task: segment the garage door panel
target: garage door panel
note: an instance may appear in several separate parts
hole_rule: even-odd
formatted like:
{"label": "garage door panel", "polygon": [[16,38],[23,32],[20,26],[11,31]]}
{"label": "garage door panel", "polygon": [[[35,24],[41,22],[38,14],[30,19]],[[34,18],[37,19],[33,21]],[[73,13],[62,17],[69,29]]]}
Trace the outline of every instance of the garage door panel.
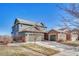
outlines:
{"label": "garage door panel", "polygon": [[43,36],[39,35],[30,35],[29,37],[29,41],[36,41],[34,40],[39,41],[43,40]]}

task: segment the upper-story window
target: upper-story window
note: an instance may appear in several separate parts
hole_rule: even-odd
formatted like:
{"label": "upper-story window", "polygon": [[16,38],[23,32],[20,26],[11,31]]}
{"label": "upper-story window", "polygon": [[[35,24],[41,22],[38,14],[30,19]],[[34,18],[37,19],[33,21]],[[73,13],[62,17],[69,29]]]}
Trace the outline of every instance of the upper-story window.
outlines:
{"label": "upper-story window", "polygon": [[19,28],[23,27],[22,26],[22,24],[19,24]]}
{"label": "upper-story window", "polygon": [[18,31],[18,25],[15,26],[15,31]]}
{"label": "upper-story window", "polygon": [[22,28],[22,23],[21,26]]}

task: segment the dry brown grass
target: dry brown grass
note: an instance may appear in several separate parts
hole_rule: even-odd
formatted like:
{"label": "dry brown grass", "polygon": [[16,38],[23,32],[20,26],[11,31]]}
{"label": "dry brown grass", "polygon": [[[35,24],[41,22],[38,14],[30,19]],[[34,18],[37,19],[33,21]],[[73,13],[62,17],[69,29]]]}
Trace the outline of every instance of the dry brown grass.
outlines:
{"label": "dry brown grass", "polygon": [[24,51],[19,47],[9,47],[3,46],[1,47],[0,48],[0,56],[16,56],[27,55],[23,52],[26,52]]}
{"label": "dry brown grass", "polygon": [[31,52],[23,50],[22,47],[10,46],[9,47],[5,46],[1,46],[0,49],[0,56],[28,56],[33,55]]}
{"label": "dry brown grass", "polygon": [[38,52],[40,53],[48,56],[53,55],[59,52],[60,51],[54,50],[54,49],[42,46],[39,45],[34,43],[28,43],[30,44],[23,45],[23,47],[33,50],[33,51]]}
{"label": "dry brown grass", "polygon": [[75,47],[79,46],[79,41],[63,41],[65,42],[61,42],[61,43],[72,46],[76,46]]}

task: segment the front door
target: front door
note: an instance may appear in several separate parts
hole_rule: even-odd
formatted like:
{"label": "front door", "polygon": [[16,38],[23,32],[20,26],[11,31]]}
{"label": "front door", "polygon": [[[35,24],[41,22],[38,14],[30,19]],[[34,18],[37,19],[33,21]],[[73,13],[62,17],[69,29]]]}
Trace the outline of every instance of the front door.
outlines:
{"label": "front door", "polygon": [[50,35],[50,41],[56,41],[56,35]]}

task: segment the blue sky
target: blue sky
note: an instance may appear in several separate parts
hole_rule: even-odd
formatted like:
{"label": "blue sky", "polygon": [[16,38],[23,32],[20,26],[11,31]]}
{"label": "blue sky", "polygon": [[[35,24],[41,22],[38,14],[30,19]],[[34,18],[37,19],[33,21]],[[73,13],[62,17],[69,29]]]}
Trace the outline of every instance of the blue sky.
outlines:
{"label": "blue sky", "polygon": [[42,22],[46,25],[48,30],[49,30],[58,26],[58,24],[62,23],[60,22],[61,18],[59,15],[60,14],[68,16],[69,15],[65,15],[67,14],[62,10],[61,10],[57,7],[55,6],[60,5],[62,5],[64,7],[68,4],[56,4],[50,3],[52,4],[48,3],[50,4],[43,4],[39,3],[41,4],[37,3],[38,4],[30,3],[32,4],[28,3],[22,4],[21,3],[17,4],[13,4],[9,3],[11,4],[0,4],[0,35],[10,35],[12,28],[11,28],[15,20],[15,18],[20,18],[32,21],[37,22]]}

